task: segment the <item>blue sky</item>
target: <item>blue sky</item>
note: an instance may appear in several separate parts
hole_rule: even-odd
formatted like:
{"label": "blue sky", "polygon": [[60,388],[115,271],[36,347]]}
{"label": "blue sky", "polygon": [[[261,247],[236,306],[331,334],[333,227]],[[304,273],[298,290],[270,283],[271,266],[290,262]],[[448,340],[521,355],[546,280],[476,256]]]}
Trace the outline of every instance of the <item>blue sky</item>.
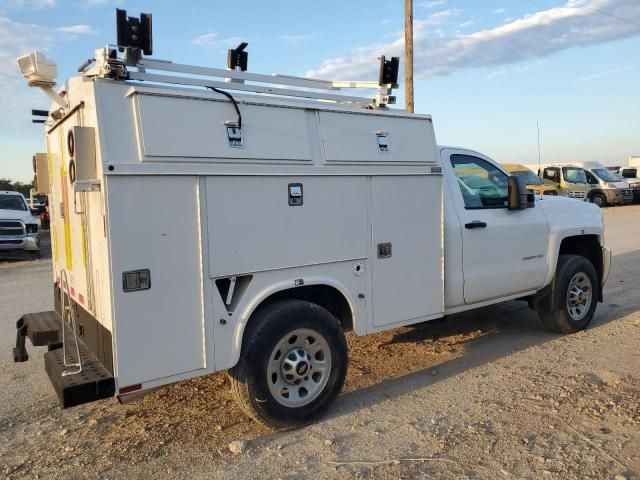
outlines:
{"label": "blue sky", "polygon": [[[502,162],[537,163],[536,120],[541,123],[542,161],[596,160],[608,164],[624,164],[629,154],[640,154],[640,0],[414,0],[416,75],[416,112],[433,114],[438,143],[475,148]],[[333,79],[376,79],[377,55],[402,55],[404,0],[380,1],[363,0],[311,2],[289,1],[226,1],[0,0],[0,141],[3,145],[0,175],[25,181],[31,179],[31,154],[44,148],[42,127],[30,123],[30,108],[48,108],[48,98],[21,80],[14,58],[37,48],[57,62],[59,84],[98,48],[115,41],[115,7],[126,8],[130,15],[152,12],[154,25],[154,56],[178,62],[223,67],[227,49],[243,40],[249,42],[249,71],[310,76]],[[403,102],[401,87],[398,102]]]}

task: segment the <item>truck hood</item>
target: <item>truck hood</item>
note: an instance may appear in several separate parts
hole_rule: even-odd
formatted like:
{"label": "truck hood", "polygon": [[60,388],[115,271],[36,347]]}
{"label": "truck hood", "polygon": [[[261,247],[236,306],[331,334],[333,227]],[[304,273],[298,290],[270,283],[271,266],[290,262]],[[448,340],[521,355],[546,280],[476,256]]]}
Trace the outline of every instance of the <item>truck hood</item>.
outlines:
{"label": "truck hood", "polygon": [[536,197],[535,208],[541,208],[546,216],[548,223],[550,232],[568,232],[568,235],[576,235],[584,233],[590,233],[602,236],[603,232],[603,222],[601,209],[594,204],[580,200],[563,197],[548,196]]}
{"label": "truck hood", "polygon": [[618,182],[613,182],[617,189],[626,189],[630,188],[630,185],[628,181],[620,181]]}
{"label": "truck hood", "polygon": [[25,223],[38,223],[38,219],[32,215],[29,211],[10,210],[4,209],[0,209],[0,220],[21,220]]}

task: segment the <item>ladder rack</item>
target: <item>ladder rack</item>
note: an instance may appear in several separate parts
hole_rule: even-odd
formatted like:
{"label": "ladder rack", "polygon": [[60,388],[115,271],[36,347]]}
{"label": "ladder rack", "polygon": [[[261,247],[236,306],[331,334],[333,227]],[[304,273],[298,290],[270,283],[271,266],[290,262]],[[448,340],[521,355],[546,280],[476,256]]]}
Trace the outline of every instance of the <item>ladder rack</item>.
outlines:
{"label": "ladder rack", "polygon": [[[378,108],[385,108],[387,104],[395,104],[395,97],[390,94],[396,85],[390,84],[382,85],[374,81],[331,81],[284,75],[269,75],[252,73],[244,71],[205,67],[175,63],[170,61],[142,58],[132,62],[109,55],[110,47],[96,52],[96,64],[93,68],[85,70],[84,75],[96,75],[122,79],[193,86],[210,87],[226,90],[312,99],[331,102],[353,104]],[[376,90],[376,95],[372,97],[355,96],[336,93],[345,89],[361,89]]]}

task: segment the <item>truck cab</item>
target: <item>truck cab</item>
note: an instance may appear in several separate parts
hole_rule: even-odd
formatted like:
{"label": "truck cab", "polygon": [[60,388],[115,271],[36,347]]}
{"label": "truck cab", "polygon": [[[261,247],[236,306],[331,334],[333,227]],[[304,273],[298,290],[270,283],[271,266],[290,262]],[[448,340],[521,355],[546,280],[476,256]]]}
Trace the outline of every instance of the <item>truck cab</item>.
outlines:
{"label": "truck cab", "polygon": [[[559,254],[573,241],[585,241],[585,248],[598,249],[596,242],[589,248],[587,244],[595,241],[595,237],[581,237],[586,230],[577,227],[576,222],[597,227],[590,232],[595,233],[601,220],[601,213],[592,205],[553,196],[531,196],[526,209],[510,210],[507,201],[510,172],[494,160],[476,151],[452,147],[439,147],[445,180],[444,206],[445,240],[445,308],[452,313],[500,299],[518,298],[540,292],[550,281],[554,274]],[[581,179],[578,172],[567,169],[562,178]],[[501,201],[496,201],[497,190]]]}

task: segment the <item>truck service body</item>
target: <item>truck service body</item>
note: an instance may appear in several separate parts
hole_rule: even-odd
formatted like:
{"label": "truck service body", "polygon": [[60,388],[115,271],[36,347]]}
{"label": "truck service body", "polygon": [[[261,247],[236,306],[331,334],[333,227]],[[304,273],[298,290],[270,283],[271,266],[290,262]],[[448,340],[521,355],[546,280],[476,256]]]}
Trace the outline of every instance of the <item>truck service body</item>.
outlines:
{"label": "truck service body", "polygon": [[[365,335],[513,299],[527,299],[553,329],[568,332],[584,328],[592,316],[608,274],[611,253],[605,246],[601,211],[592,205],[554,197],[534,198],[495,161],[475,151],[437,145],[431,117],[388,108],[362,98],[269,88],[270,96],[241,80],[295,82],[291,77],[270,77],[141,59],[124,71],[110,50],[97,51],[95,64],[65,84],[65,109],[54,102],[46,129],[55,311],[27,314],[19,321],[15,360],[26,360],[25,338],[51,349],[45,355],[45,366],[63,407],[116,395],[122,398],[185,379],[231,368],[233,392],[250,416],[275,427],[289,427],[306,423],[325,410],[340,390],[347,366],[343,330]],[[201,86],[234,89],[233,99]],[[234,82],[211,82],[211,76],[229,76]],[[175,72],[207,76],[199,80]],[[168,70],[172,76],[148,72]]]}

